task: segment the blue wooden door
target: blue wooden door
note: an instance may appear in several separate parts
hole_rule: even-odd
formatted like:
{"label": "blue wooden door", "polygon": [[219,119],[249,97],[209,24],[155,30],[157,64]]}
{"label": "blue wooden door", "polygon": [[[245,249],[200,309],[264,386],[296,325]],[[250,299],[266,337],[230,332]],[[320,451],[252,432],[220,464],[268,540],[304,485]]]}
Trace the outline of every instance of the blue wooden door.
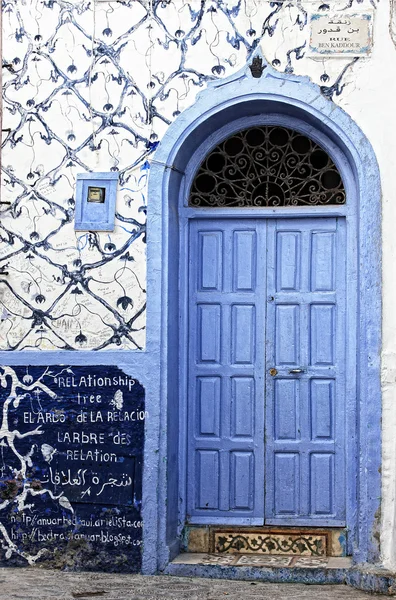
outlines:
{"label": "blue wooden door", "polygon": [[266,387],[266,475],[265,479],[266,505],[265,522],[270,524],[311,525],[344,525],[345,519],[344,445],[345,353],[346,326],[345,319],[345,223],[343,219],[289,219],[268,221],[267,266]]}
{"label": "blue wooden door", "polygon": [[343,406],[345,335],[345,271],[342,253],[344,230],[341,219],[315,219],[255,220],[218,219],[192,221],[189,226],[188,295],[188,425],[187,510],[190,521],[198,523],[255,524],[267,523],[296,525],[313,524],[344,524],[344,457],[343,452],[344,414]]}
{"label": "blue wooden door", "polygon": [[264,360],[265,348],[262,342],[265,323],[266,222],[227,220],[214,221],[194,221],[190,225],[189,290],[189,397],[188,416],[189,438],[188,489],[188,514],[197,522],[262,523],[264,512]]}

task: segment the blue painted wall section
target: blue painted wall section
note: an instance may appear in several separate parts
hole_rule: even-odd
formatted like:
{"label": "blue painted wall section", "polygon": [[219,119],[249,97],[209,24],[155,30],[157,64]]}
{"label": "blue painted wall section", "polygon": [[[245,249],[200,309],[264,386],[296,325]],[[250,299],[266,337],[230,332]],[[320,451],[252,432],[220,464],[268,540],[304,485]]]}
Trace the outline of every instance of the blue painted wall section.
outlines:
{"label": "blue painted wall section", "polygon": [[3,407],[0,437],[1,454],[0,465],[0,529],[3,565],[24,566],[37,563],[64,568],[105,569],[111,571],[138,572],[141,568],[142,518],[141,513],[144,428],[146,418],[144,390],[140,383],[116,367],[81,367],[53,366],[49,367],[4,367],[0,369],[1,398]]}
{"label": "blue painted wall section", "polygon": [[[180,214],[196,171],[205,155],[218,141],[217,137],[223,132],[225,138],[243,122],[244,127],[267,120],[289,126],[298,121],[299,129],[321,143],[333,159],[343,178],[350,200],[346,205],[348,226],[357,233],[348,237],[348,257],[352,257],[350,278],[352,301],[359,309],[348,313],[349,330],[356,330],[356,336],[351,336],[347,356],[347,454],[352,457],[349,465],[353,472],[348,480],[347,505],[348,551],[358,563],[379,561],[379,548],[377,532],[380,501],[381,427],[380,353],[381,337],[381,289],[380,285],[381,259],[379,245],[370,242],[381,237],[381,188],[377,162],[371,145],[354,121],[341,109],[328,100],[308,79],[277,72],[263,60],[264,70],[262,78],[253,78],[248,67],[220,82],[213,82],[198,97],[197,102],[177,119],[165,133],[150,170],[148,225],[149,236],[153,241],[148,247],[148,266],[152,268],[152,280],[148,282],[148,314],[154,315],[159,307],[162,315],[161,346],[162,385],[161,400],[161,431],[170,431],[175,418],[179,417],[179,439],[168,436],[168,468],[170,473],[179,472],[179,496],[168,483],[165,469],[160,469],[160,513],[162,504],[168,502],[168,511],[174,515],[178,510],[180,525],[176,533],[174,521],[166,532],[165,520],[160,520],[160,539],[176,540],[188,515],[185,503],[185,443],[188,420],[185,405],[185,379],[180,369],[179,399],[175,387],[175,358],[185,350],[186,330],[175,331],[175,306],[180,303],[180,311],[186,311],[186,299],[180,298],[176,275],[180,270],[180,256],[185,250],[187,237],[186,228],[180,225]],[[160,568],[164,568],[168,559],[177,549],[169,542],[159,545]],[[315,216],[328,216],[328,207],[325,212],[320,208],[312,209]],[[281,215],[297,216],[297,210],[284,208]],[[244,215],[255,217],[254,209],[245,208]],[[161,297],[153,292],[161,281]],[[204,209],[196,209],[194,217],[203,216]],[[223,209],[222,215],[230,218],[231,212]],[[156,271],[160,265],[162,277],[160,281]],[[270,209],[268,215],[274,217],[277,211]],[[171,387],[172,395],[166,394]],[[182,232],[177,236],[179,226]]]}

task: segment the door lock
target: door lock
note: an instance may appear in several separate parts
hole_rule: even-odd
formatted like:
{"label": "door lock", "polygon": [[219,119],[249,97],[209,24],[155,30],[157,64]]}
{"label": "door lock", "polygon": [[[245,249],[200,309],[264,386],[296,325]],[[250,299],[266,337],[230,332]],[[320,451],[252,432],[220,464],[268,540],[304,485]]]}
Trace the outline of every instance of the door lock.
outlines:
{"label": "door lock", "polygon": [[277,369],[273,368],[272,367],[269,371],[270,375],[272,376],[276,376],[278,372]]}

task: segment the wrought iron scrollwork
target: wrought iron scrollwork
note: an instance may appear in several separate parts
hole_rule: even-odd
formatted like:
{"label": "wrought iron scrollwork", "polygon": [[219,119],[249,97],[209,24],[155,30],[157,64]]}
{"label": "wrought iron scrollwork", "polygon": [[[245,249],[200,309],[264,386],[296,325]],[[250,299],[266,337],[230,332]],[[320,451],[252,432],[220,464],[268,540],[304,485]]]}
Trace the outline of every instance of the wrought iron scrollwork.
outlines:
{"label": "wrought iron scrollwork", "polygon": [[347,201],[343,183],[337,168],[331,158],[316,142],[296,131],[278,126],[261,126],[240,131],[217,145],[207,156],[201,165],[196,175],[190,192],[189,205],[197,207],[281,207],[327,205],[341,205]]}

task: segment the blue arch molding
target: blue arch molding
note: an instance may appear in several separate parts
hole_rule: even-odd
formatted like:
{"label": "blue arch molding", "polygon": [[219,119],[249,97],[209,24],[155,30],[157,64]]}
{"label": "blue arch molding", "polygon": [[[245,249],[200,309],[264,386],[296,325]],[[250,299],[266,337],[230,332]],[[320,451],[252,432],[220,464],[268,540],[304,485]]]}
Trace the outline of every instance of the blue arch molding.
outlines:
{"label": "blue arch molding", "polygon": [[[350,240],[349,253],[357,252],[356,284],[358,313],[356,327],[356,372],[349,374],[353,388],[356,380],[355,404],[357,425],[348,442],[356,454],[356,470],[350,483],[349,511],[352,543],[349,549],[356,563],[379,562],[381,433],[380,353],[381,343],[381,196],[379,170],[374,152],[368,140],[353,120],[330,100],[323,96],[319,88],[307,78],[279,73],[264,62],[264,72],[260,78],[253,77],[248,66],[228,78],[211,83],[197,98],[196,103],[180,115],[166,132],[151,164],[148,205],[148,324],[152,333],[156,326],[155,344],[160,337],[161,391],[160,418],[160,455],[167,461],[160,460],[158,518],[159,536],[158,567],[161,571],[177,550],[177,537],[184,522],[183,499],[179,493],[178,469],[183,473],[183,456],[184,422],[179,414],[178,315],[179,240],[178,201],[185,196],[194,173],[204,155],[224,134],[240,128],[241,120],[248,125],[274,120],[285,125],[298,122],[307,135],[323,144],[340,170],[352,201],[346,219],[356,224],[356,239]],[[155,338],[149,336],[151,348]]]}

